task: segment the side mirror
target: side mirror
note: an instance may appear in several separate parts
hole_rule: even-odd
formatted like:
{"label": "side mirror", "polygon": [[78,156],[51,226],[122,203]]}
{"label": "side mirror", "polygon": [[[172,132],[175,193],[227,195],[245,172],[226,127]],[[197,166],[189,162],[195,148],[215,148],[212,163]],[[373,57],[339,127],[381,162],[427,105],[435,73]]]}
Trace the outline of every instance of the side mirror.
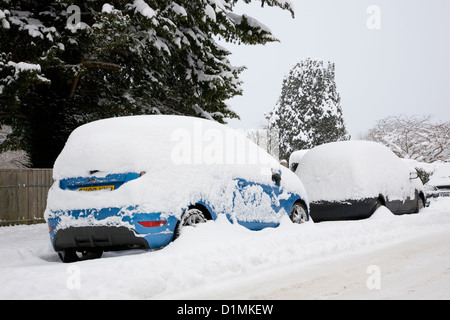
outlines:
{"label": "side mirror", "polygon": [[290,167],[291,171],[295,172],[294,173],[296,172],[299,165],[299,163],[292,163]]}
{"label": "side mirror", "polygon": [[274,172],[272,175],[272,181],[274,181],[278,187],[279,186],[281,185],[281,174],[278,172]]}
{"label": "side mirror", "polygon": [[419,176],[417,172],[411,172],[410,175],[410,180],[414,180],[419,178]]}

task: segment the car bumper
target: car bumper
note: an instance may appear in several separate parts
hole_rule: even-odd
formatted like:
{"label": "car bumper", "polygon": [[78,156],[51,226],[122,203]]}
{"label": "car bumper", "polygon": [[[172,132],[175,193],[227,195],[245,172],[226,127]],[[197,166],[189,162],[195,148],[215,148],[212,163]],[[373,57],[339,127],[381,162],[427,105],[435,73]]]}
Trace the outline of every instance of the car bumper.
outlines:
{"label": "car bumper", "polygon": [[427,193],[427,199],[442,197],[450,197],[450,190],[444,189],[445,190],[441,190],[431,191]]}
{"label": "car bumper", "polygon": [[92,209],[88,210],[80,210],[52,212],[48,220],[51,241],[55,251],[61,251],[67,249],[75,249],[78,251],[82,251],[93,248],[98,248],[104,251],[114,251],[134,248],[151,249],[158,249],[168,245],[173,239],[174,231],[179,220],[173,216],[169,216],[163,219],[161,213],[142,213],[135,207],[133,208],[106,208],[99,210]]}
{"label": "car bumper", "polygon": [[326,201],[312,202],[310,205],[310,215],[314,222],[348,220],[357,220],[369,218],[373,213],[373,211],[377,203],[377,199],[373,198],[368,198],[360,200],[351,200],[330,202]]}

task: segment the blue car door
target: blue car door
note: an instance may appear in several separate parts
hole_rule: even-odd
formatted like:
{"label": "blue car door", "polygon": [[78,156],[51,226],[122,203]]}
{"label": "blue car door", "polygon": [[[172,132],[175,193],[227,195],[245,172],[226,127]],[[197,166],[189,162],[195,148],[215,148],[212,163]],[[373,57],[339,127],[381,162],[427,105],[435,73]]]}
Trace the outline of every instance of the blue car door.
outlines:
{"label": "blue car door", "polygon": [[260,230],[269,227],[277,227],[281,218],[285,212],[281,210],[281,205],[279,197],[283,190],[274,181],[270,184],[263,184],[245,180],[243,179],[236,179],[237,188],[234,194],[233,205],[233,213],[230,219],[252,230]]}

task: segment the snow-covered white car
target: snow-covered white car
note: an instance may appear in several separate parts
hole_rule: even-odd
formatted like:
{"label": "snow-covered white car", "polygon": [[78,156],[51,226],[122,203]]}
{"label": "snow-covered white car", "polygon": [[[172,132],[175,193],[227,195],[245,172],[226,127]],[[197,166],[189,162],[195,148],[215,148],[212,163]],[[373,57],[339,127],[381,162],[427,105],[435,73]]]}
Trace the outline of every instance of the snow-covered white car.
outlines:
{"label": "snow-covered white car", "polygon": [[427,197],[450,197],[450,163],[445,163],[438,168],[433,174],[430,179],[425,186],[427,193]]}
{"label": "snow-covered white car", "polygon": [[301,223],[309,220],[309,206],[304,187],[298,177],[239,132],[213,121],[177,116],[136,116],[97,121],[80,127],[72,133],[54,165],[54,184],[49,192],[45,216],[49,226],[51,243],[64,262],[72,262],[84,257],[98,258],[106,251],[134,248],[154,249],[166,246],[179,235],[181,228],[212,220],[223,214],[231,221],[253,230],[260,230],[267,227],[277,227],[282,219],[289,216],[294,223]]}
{"label": "snow-covered white car", "polygon": [[310,216],[316,222],[334,220],[364,219],[370,217],[383,204],[395,214],[417,213],[425,206],[426,202],[423,185],[418,176],[417,172],[413,171],[390,150],[384,146],[373,142],[361,141],[346,141],[327,144],[315,148],[307,152],[300,161],[295,172],[302,181],[307,191],[311,209]]}

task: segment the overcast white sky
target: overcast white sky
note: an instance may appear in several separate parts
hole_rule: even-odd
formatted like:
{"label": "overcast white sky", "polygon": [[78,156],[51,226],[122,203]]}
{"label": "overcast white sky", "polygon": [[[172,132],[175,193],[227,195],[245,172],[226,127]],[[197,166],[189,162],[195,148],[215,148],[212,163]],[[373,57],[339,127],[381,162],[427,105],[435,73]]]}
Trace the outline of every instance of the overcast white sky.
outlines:
{"label": "overcast white sky", "polygon": [[[246,13],[268,26],[282,42],[263,46],[223,45],[233,53],[230,59],[233,65],[244,65],[248,68],[242,75],[244,94],[229,101],[230,106],[241,116],[241,121],[233,120],[229,122],[232,127],[243,129],[258,128],[265,122],[263,114],[272,110],[280,94],[283,78],[297,60],[309,57],[335,62],[337,87],[342,99],[341,103],[347,128],[354,138],[358,138],[374,125],[376,121],[388,115],[401,114],[430,114],[441,120],[450,120],[450,0],[294,0],[296,16],[293,20],[289,12],[276,8],[260,8],[260,1],[254,1],[252,5],[241,4],[235,9],[236,13]],[[381,30],[370,30],[367,26],[367,21],[371,15],[366,11],[371,4],[380,7]]]}

